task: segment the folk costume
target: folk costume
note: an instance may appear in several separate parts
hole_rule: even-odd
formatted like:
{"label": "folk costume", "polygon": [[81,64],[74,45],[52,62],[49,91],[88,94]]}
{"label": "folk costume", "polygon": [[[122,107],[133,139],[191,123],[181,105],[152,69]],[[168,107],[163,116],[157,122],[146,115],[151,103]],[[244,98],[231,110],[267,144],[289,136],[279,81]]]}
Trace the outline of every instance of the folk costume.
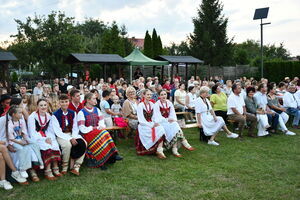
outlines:
{"label": "folk costume", "polygon": [[[44,163],[45,168],[46,167],[53,162],[57,161],[61,161],[61,156],[59,146],[55,136],[50,130],[49,126],[51,117],[49,113],[46,113],[45,116],[41,116],[38,112],[34,112],[29,116],[28,121],[28,128],[30,137],[39,145]],[[48,144],[46,141],[47,137],[51,139],[51,144]]]}
{"label": "folk costume", "polygon": [[[42,157],[44,164],[45,169],[44,174],[45,172],[45,178],[49,180],[53,180],[57,179],[53,176],[61,176],[60,172],[58,167],[52,167],[53,171],[52,172],[51,167],[47,170],[47,166],[52,164],[56,162],[60,162],[61,160],[61,155],[58,143],[55,134],[50,130],[49,126],[51,117],[49,113],[47,113],[43,116],[42,117],[38,111],[33,113],[29,116],[28,120],[28,124],[29,136],[39,145],[41,152]],[[33,170],[30,171],[32,178],[33,181],[38,181],[37,173]],[[52,140],[50,144],[46,142],[48,139]]]}
{"label": "folk costume", "polygon": [[[81,134],[87,143],[87,148],[86,157],[88,161],[87,163],[88,167],[97,168],[103,166],[106,162],[113,163],[115,162],[115,158],[118,152],[114,142],[108,131],[104,129],[105,127],[104,118],[101,114],[100,110],[95,107],[90,108],[84,107],[78,114],[77,118],[78,122],[78,126]],[[104,128],[100,130],[97,127],[101,126],[100,127]]]}
{"label": "folk costume", "polygon": [[[36,167],[40,166],[40,168],[44,168],[43,160],[42,160],[39,146],[32,140],[28,137],[27,131],[26,124],[24,120],[19,120],[15,123],[11,118],[8,122],[8,143],[13,146],[16,151],[16,154],[18,159],[18,163],[15,167],[20,171],[25,171],[32,168],[33,165],[38,166]],[[19,142],[27,143],[26,145],[22,145],[12,140],[15,140]]]}
{"label": "folk costume", "polygon": [[[185,138],[183,132],[180,127],[177,121],[177,119],[174,107],[172,103],[168,100],[164,103],[163,104],[161,100],[158,100],[154,105],[154,116],[155,122],[160,124],[164,128],[166,136],[166,139],[164,143],[167,149],[169,149],[172,147],[173,154],[178,155],[177,149],[177,145],[174,148],[174,144],[178,144],[183,144],[184,147],[190,150],[194,150]],[[169,122],[169,120],[174,120],[173,122]]]}
{"label": "folk costume", "polygon": [[138,131],[135,138],[136,148],[137,153],[138,155],[142,155],[153,154],[157,152],[163,152],[163,149],[158,149],[158,145],[163,141],[164,141],[165,135],[165,131],[163,127],[161,126],[154,127],[155,122],[154,121],[154,116],[153,112],[154,104],[151,102],[148,103],[142,102],[138,105],[137,110],[137,115],[139,123],[138,127]]}
{"label": "folk costume", "polygon": [[[62,109],[58,109],[58,110],[54,112],[51,121],[50,125],[52,132],[56,135],[57,139],[62,151],[63,166],[62,173],[64,174],[67,172],[69,164],[72,145],[70,141],[73,138],[77,140],[83,140],[83,138],[79,135],[79,131],[78,127],[77,122],[76,112],[75,112],[71,110],[69,108],[65,114]],[[80,167],[83,162],[85,153],[82,156],[75,161],[74,168],[70,166],[78,172]]]}
{"label": "folk costume", "polygon": [[75,112],[76,112],[77,115],[79,111],[84,108],[84,107],[83,103],[78,103],[80,104],[76,107],[73,103],[74,102],[70,101],[68,108],[69,109]]}

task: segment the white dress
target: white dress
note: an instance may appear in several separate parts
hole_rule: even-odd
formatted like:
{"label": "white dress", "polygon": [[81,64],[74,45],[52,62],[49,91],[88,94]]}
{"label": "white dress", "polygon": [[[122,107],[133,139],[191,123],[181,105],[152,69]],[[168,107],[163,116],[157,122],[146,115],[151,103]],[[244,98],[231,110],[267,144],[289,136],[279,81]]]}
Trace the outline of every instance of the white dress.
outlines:
{"label": "white dress", "polygon": [[[163,127],[161,126],[159,126],[155,127],[155,139],[153,142],[152,137],[152,129],[154,125],[154,118],[155,118],[154,114],[152,115],[151,120],[152,121],[147,121],[145,118],[144,114],[144,110],[146,113],[146,108],[144,103],[142,102],[138,105],[137,110],[137,115],[139,123],[138,127],[139,135],[141,142],[145,148],[146,149],[148,150],[149,149],[156,144],[156,143],[161,137],[165,135],[165,131]],[[151,102],[150,101],[147,108],[153,111],[154,104]],[[150,105],[150,109],[149,107]]]}
{"label": "white dress", "polygon": [[215,121],[213,116],[210,112],[212,109],[211,105],[208,99],[205,99],[206,103],[203,101],[201,97],[198,97],[195,103],[195,111],[198,115],[198,112],[201,116],[201,124],[205,135],[207,136],[211,136],[218,132],[225,124],[225,123],[222,117],[217,116],[217,121]]}
{"label": "white dress", "polygon": [[[46,150],[50,149],[56,151],[60,151],[58,143],[56,139],[56,135],[51,131],[50,122],[51,117],[49,113],[46,113],[47,119],[46,125],[49,121],[49,125],[47,129],[44,133],[45,133],[46,137],[43,137],[41,133],[36,130],[36,123],[38,123],[41,127],[41,125],[38,118],[38,114],[35,112],[34,112],[29,116],[28,121],[28,130],[30,138],[34,140],[39,146],[41,150]],[[46,139],[50,137],[52,144],[50,144],[46,143]],[[41,121],[44,122],[45,120],[45,116],[39,116],[41,117]]]}
{"label": "white dress", "polygon": [[[169,142],[173,141],[172,140],[181,129],[178,123],[177,124],[177,119],[174,107],[172,103],[171,103],[168,99],[166,104],[162,104],[160,100],[158,100],[154,105],[154,120],[155,122],[160,124],[164,128],[166,136],[166,140]],[[169,108],[169,114],[168,118],[163,117],[161,112],[160,108]],[[170,119],[176,120],[173,122],[168,122],[169,118]]]}

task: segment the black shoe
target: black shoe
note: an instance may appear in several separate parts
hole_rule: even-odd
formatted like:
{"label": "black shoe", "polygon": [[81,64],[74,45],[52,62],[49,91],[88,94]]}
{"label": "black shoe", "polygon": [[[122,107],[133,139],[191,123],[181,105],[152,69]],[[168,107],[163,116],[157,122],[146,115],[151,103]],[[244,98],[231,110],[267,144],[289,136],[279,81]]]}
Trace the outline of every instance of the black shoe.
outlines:
{"label": "black shoe", "polygon": [[117,154],[115,157],[115,160],[118,161],[124,160],[123,159],[123,157]]}
{"label": "black shoe", "polygon": [[100,166],[100,169],[103,170],[107,170],[108,168],[107,167],[103,165],[104,166]]}

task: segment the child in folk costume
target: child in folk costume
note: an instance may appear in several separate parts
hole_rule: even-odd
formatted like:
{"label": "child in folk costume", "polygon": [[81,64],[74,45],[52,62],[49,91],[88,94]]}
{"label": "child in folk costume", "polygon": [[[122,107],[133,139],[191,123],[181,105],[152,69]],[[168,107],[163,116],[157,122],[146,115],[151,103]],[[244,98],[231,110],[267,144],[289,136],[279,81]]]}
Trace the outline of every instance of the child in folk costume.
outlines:
{"label": "child in folk costume", "polygon": [[[62,169],[61,173],[66,175],[69,165],[69,161],[70,163],[71,173],[76,174],[74,175],[79,175],[79,171],[80,167],[83,162],[86,148],[85,142],[79,134],[79,130],[77,125],[77,121],[76,112],[72,111],[73,110],[68,109],[69,101],[69,97],[65,94],[59,95],[59,103],[61,108],[54,112],[51,121],[50,126],[53,133],[57,136],[57,140],[61,148],[63,161],[62,165]],[[70,161],[71,151],[72,148],[82,149],[82,155],[77,159],[75,161],[72,157]]]}
{"label": "child in folk costume", "polygon": [[154,105],[150,100],[152,96],[152,92],[148,89],[146,89],[142,92],[142,96],[144,100],[144,101],[139,104],[137,110],[137,114],[139,123],[138,128],[138,132],[135,139],[136,145],[136,150],[138,155],[141,155],[152,154],[156,153],[158,158],[163,159],[167,158],[166,157],[163,152],[163,143],[165,136],[165,132],[164,128],[157,123],[155,123],[154,118],[153,109]]}
{"label": "child in folk costume", "polygon": [[188,142],[184,136],[184,135],[178,123],[177,124],[177,119],[174,107],[172,103],[168,100],[167,99],[167,93],[164,89],[159,92],[160,101],[159,99],[154,105],[154,117],[155,115],[154,121],[160,124],[164,127],[165,132],[166,136],[165,145],[169,150],[172,146],[172,152],[174,156],[178,157],[182,157],[182,155],[178,153],[178,149],[180,144],[181,144],[187,149],[191,151],[195,150]]}
{"label": "child in folk costume", "polygon": [[[41,150],[42,158],[44,163],[45,169],[45,178],[49,180],[54,180],[63,175],[59,171],[58,162],[62,161],[61,160],[61,156],[58,143],[55,136],[52,132],[49,127],[51,117],[48,111],[48,102],[44,99],[39,99],[37,103],[37,111],[33,112],[28,119],[28,128],[30,137],[37,142]],[[32,169],[31,174],[33,181],[37,181],[39,180],[35,171]]]}
{"label": "child in folk costume", "polygon": [[87,143],[87,148],[86,157],[88,161],[87,165],[90,167],[96,168],[100,167],[102,170],[106,170],[108,167],[104,166],[107,162],[109,163],[113,163],[116,161],[124,159],[118,155],[118,151],[112,138],[109,133],[105,128],[104,118],[101,114],[100,110],[97,108],[95,106],[97,102],[96,97],[93,93],[89,93],[85,95],[85,106],[78,114],[77,118],[79,129],[83,137]]}
{"label": "child in folk costume", "polygon": [[[6,116],[6,124],[5,128],[6,132],[6,137],[9,144],[13,146],[16,151],[16,154],[18,158],[18,164],[17,168],[20,172],[20,173],[24,178],[28,178],[27,170],[32,168],[32,164],[39,166],[42,170],[44,167],[43,160],[42,160],[39,146],[32,140],[28,137],[26,124],[24,120],[22,120],[22,109],[17,106],[11,106]],[[11,116],[11,119],[8,119],[8,115]]]}

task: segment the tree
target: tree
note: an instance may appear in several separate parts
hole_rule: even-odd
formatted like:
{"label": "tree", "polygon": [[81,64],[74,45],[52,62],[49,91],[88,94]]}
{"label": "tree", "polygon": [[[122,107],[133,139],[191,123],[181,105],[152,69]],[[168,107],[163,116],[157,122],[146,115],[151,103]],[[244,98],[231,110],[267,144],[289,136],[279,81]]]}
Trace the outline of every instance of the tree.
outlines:
{"label": "tree", "polygon": [[50,77],[60,76],[68,71],[69,66],[64,63],[65,58],[71,53],[76,52],[82,52],[81,40],[82,40],[81,36],[76,33],[74,18],[70,17],[66,17],[64,13],[58,12],[53,12],[46,17],[44,16],[35,16],[34,18],[28,17],[25,22],[16,19],[18,34],[14,35],[15,41],[9,48],[19,59],[14,64],[18,67],[26,67],[30,69],[38,67],[39,71],[49,72]]}
{"label": "tree", "polygon": [[158,45],[157,55],[162,55],[163,53],[163,49],[162,42],[160,36],[158,36],[158,43],[157,41]]}
{"label": "tree", "polygon": [[171,46],[166,48],[167,52],[168,56],[169,55],[184,56],[189,55],[190,51],[188,44],[186,41],[182,41],[179,45],[177,45],[174,43],[171,44]]}
{"label": "tree", "polygon": [[143,53],[147,56],[151,58],[153,57],[153,48],[151,36],[150,36],[148,31],[147,30],[145,35],[144,42],[144,49]]}
{"label": "tree", "polygon": [[155,29],[153,29],[152,36],[152,44],[153,54],[152,58],[156,58],[159,54],[159,43],[157,33]]}
{"label": "tree", "polygon": [[198,10],[198,17],[193,18],[194,28],[194,32],[189,36],[190,42],[191,54],[196,57],[205,61],[205,63],[213,65],[223,65],[231,63],[232,53],[232,39],[227,38],[227,27],[228,19],[222,14],[223,6],[218,0],[203,0]]}
{"label": "tree", "polygon": [[[234,60],[235,64],[242,64],[240,58],[241,60],[241,56],[245,56],[247,53],[247,58],[248,59],[244,58],[245,64],[249,64],[252,66],[260,66],[261,55],[260,48],[260,42],[258,41],[248,39],[244,42],[238,44],[234,44],[233,48],[234,56]],[[264,61],[279,60],[277,61],[284,60],[288,60],[290,56],[290,53],[284,46],[282,42],[279,46],[275,46],[275,44],[268,44],[263,46],[264,56]],[[243,55],[240,54],[245,54]]]}
{"label": "tree", "polygon": [[234,60],[235,64],[245,65],[250,63],[249,62],[247,51],[243,49],[238,49],[238,50],[234,52]]}

